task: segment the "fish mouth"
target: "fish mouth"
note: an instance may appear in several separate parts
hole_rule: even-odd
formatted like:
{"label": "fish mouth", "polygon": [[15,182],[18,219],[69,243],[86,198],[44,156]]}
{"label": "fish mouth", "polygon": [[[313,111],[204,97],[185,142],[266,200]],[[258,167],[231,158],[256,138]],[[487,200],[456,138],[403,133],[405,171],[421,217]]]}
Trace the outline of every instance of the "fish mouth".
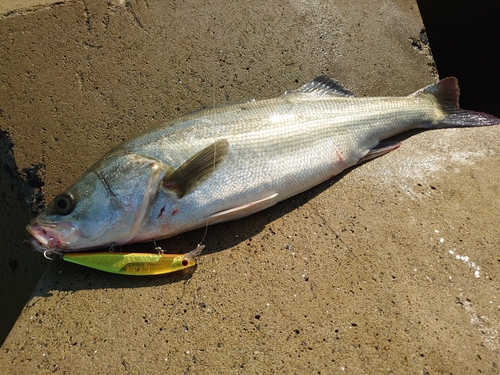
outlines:
{"label": "fish mouth", "polygon": [[57,225],[47,224],[42,225],[37,223],[32,223],[27,226],[26,229],[30,234],[32,236],[30,240],[30,246],[36,250],[43,252],[54,252],[58,253],[64,251],[71,244],[72,240],[79,236],[77,229],[73,227],[71,223],[58,223]]}

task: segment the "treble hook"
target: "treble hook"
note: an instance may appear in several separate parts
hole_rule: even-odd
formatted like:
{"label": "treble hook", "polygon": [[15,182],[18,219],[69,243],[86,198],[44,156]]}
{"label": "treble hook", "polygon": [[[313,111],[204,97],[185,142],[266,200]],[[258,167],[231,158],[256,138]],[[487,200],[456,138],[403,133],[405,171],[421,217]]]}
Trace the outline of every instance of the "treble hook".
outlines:
{"label": "treble hook", "polygon": [[43,253],[44,257],[49,260],[53,261],[54,259],[48,256],[53,253],[51,250],[45,250]]}

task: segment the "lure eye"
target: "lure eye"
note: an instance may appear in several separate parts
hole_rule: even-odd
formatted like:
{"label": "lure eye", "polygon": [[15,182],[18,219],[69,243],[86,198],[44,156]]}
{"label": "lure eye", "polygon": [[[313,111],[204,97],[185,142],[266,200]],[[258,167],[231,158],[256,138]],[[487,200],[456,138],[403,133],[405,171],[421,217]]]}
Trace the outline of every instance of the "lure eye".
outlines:
{"label": "lure eye", "polygon": [[65,192],[57,196],[54,200],[54,206],[57,213],[63,215],[67,215],[73,211],[75,207],[75,201],[73,196],[69,193]]}

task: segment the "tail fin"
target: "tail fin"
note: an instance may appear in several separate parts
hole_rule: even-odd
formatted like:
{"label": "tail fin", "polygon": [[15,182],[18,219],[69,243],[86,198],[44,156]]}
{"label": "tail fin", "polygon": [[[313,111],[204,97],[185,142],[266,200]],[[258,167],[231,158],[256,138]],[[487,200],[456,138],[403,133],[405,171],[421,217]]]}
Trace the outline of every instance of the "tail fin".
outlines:
{"label": "tail fin", "polygon": [[436,128],[465,127],[484,126],[500,124],[500,119],[492,115],[484,113],[466,110],[459,108],[459,91],[458,80],[454,77],[448,77],[436,83],[428,86],[411,95],[416,96],[424,94],[429,94],[434,96],[441,110],[447,115],[436,123],[423,124],[421,127],[429,129]]}

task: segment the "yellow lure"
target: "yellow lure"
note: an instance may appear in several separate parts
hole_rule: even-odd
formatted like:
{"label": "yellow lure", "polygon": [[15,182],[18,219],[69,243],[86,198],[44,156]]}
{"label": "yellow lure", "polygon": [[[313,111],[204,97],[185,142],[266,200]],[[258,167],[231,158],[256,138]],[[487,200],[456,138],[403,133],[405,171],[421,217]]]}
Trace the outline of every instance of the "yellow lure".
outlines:
{"label": "yellow lure", "polygon": [[193,266],[197,263],[193,260],[203,249],[205,245],[198,245],[196,249],[186,254],[167,254],[110,252],[84,253],[66,253],[62,255],[63,260],[88,267],[112,273],[137,276],[145,276],[163,274],[182,270]]}

